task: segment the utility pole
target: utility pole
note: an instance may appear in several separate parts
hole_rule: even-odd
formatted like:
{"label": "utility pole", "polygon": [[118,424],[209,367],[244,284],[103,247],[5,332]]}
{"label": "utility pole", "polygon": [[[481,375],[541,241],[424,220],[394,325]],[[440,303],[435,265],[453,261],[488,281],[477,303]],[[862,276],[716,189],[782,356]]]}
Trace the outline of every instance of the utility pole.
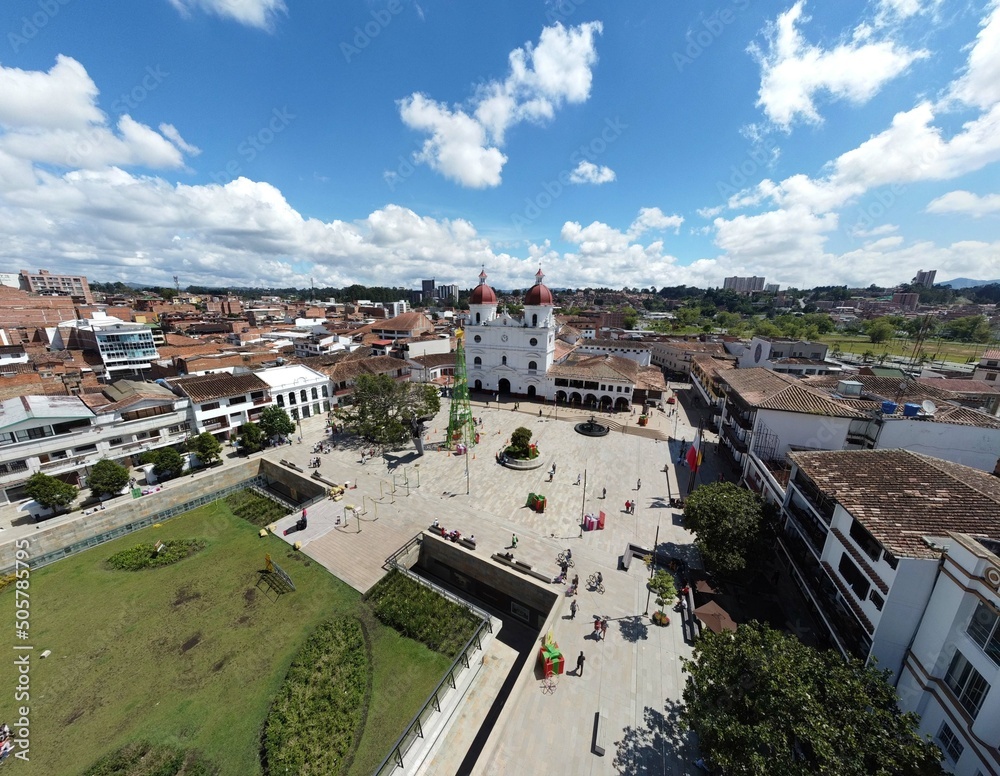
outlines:
{"label": "utility pole", "polygon": [[[650,573],[649,578],[652,579],[655,567],[655,556],[658,545],[659,523],[658,521],[654,542],[654,545],[652,549],[653,554],[652,561],[650,564]],[[644,616],[648,616],[650,598],[651,594],[651,590],[647,585],[647,601]]]}
{"label": "utility pole", "polygon": [[583,485],[583,489],[581,509],[580,528],[580,532],[579,537],[582,538],[583,534],[583,529],[586,504],[587,474],[587,469],[584,470]]}

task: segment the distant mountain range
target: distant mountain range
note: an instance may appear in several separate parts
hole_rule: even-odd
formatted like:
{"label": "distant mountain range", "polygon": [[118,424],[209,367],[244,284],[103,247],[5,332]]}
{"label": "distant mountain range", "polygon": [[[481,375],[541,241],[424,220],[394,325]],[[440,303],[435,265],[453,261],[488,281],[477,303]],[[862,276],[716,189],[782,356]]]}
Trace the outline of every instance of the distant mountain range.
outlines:
{"label": "distant mountain range", "polygon": [[1000,283],[1000,280],[976,280],[962,277],[951,280],[935,283],[936,286],[943,286],[947,285],[957,290],[986,285]]}

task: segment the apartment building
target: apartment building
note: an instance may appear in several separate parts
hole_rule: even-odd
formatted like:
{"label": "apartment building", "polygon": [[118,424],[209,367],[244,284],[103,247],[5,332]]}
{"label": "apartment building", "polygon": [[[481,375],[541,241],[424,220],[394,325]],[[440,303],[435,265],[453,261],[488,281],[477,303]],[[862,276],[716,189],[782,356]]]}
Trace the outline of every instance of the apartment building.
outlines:
{"label": "apartment building", "polygon": [[932,737],[943,752],[945,768],[958,776],[983,776],[1000,773],[1000,756],[997,745],[1000,740],[1000,690],[994,690],[1000,683],[1000,548],[997,531],[991,534],[992,538],[949,532],[946,536],[929,539],[941,554],[935,582],[911,647],[907,652],[897,689],[902,710],[920,714],[919,731]]}
{"label": "apartment building", "polygon": [[40,270],[34,273],[27,270],[21,270],[19,274],[20,278],[20,288],[29,292],[45,295],[60,295],[81,297],[86,304],[93,304],[94,300],[86,276],[78,276],[53,274],[47,270]]}
{"label": "apartment building", "polygon": [[62,322],[52,332],[52,348],[56,350],[65,349],[78,349],[99,354],[102,361],[104,374],[108,381],[131,374],[139,374],[150,369],[154,361],[159,358],[152,330],[145,325],[126,322],[102,312],[94,312],[91,318]]}
{"label": "apartment building", "polygon": [[155,383],[142,383],[120,380],[103,388],[102,393],[79,396],[22,396],[0,402],[0,492],[8,503],[24,499],[24,484],[33,473],[42,472],[84,487],[89,468],[104,457],[126,465],[137,465],[139,453],[183,442],[188,434],[188,400]]}
{"label": "apartment building", "polygon": [[254,373],[248,372],[231,373],[223,371],[204,375],[169,379],[167,383],[171,388],[189,400],[190,422],[192,433],[199,434],[207,431],[223,440],[227,441],[239,433],[239,429],[244,423],[257,421],[263,409],[273,403],[268,383]]}

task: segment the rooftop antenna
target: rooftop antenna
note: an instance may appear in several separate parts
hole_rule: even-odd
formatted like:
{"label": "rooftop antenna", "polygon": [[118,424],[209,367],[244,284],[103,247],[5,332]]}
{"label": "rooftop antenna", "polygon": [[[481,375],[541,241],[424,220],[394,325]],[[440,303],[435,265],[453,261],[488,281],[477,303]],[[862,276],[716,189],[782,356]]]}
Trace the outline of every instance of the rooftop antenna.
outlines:
{"label": "rooftop antenna", "polygon": [[178,294],[180,293],[179,278],[176,274],[173,277],[175,288]]}
{"label": "rooftop antenna", "polygon": [[311,284],[311,298],[310,296],[311,301],[315,301],[315,287],[314,280],[311,276],[310,280]]}

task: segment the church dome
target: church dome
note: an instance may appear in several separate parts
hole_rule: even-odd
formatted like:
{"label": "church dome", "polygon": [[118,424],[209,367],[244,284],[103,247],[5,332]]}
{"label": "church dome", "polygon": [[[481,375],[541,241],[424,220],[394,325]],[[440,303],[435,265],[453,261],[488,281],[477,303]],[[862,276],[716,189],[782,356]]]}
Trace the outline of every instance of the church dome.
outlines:
{"label": "church dome", "polygon": [[554,305],[554,298],[552,293],[542,282],[544,275],[540,267],[536,275],[535,285],[527,292],[522,303],[526,306],[550,306]]}
{"label": "church dome", "polygon": [[494,291],[486,282],[487,275],[484,269],[479,276],[479,284],[473,291],[470,296],[469,305],[497,305],[497,297]]}

